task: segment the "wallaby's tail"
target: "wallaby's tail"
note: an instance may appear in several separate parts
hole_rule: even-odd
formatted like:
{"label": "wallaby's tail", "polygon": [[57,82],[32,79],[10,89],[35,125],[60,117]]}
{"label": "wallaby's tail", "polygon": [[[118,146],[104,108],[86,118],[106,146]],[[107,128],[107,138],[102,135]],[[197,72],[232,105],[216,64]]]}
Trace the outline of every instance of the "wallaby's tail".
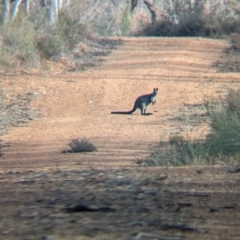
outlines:
{"label": "wallaby's tail", "polygon": [[114,111],[110,113],[112,114],[131,114],[136,111],[135,105],[134,108],[130,111]]}

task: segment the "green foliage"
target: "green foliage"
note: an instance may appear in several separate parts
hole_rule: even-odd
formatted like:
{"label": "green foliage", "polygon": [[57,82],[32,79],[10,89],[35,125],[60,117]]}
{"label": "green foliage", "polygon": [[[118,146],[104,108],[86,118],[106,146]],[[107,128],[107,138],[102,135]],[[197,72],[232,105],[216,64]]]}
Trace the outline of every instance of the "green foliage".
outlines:
{"label": "green foliage", "polygon": [[240,91],[235,91],[231,90],[226,99],[222,104],[217,104],[218,108],[213,102],[207,102],[205,105],[211,120],[211,134],[208,135],[204,141],[198,141],[186,140],[179,136],[171,137],[168,143],[159,143],[157,150],[150,154],[147,158],[139,162],[144,166],[159,166],[168,165],[172,166],[193,165],[200,165],[213,164],[220,160],[228,163],[232,159],[236,162],[240,162]]}

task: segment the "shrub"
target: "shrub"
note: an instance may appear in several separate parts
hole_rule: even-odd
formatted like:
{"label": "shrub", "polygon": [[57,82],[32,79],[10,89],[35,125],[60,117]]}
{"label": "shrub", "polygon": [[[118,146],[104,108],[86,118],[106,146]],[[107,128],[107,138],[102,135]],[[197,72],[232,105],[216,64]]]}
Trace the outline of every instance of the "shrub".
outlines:
{"label": "shrub", "polygon": [[66,10],[67,11],[60,12],[59,16],[59,20],[57,25],[46,24],[44,28],[36,34],[37,44],[38,50],[43,56],[48,58],[50,57],[54,57],[62,55],[64,53],[68,52],[69,48],[71,50],[79,43],[85,38],[86,28],[83,24],[80,23],[77,16]]}
{"label": "shrub", "polygon": [[240,59],[240,54],[239,56],[240,50],[240,34],[238,33],[233,33],[235,34],[230,34],[230,36],[227,36],[227,40],[231,43],[231,45],[224,53],[224,57],[218,60],[215,65],[221,73],[222,72],[240,72],[240,64],[239,66]]}
{"label": "shrub", "polygon": [[34,27],[26,18],[22,18],[17,21],[11,22],[6,25],[1,26],[0,31],[0,35],[2,36],[1,53],[0,51],[1,57],[0,61],[3,65],[11,67],[19,67],[22,65],[29,67],[33,67],[37,66],[39,62],[38,53],[36,49],[35,40],[35,32]]}
{"label": "shrub", "polygon": [[240,104],[239,106],[240,100],[240,92],[231,90],[226,99],[226,104],[221,107],[223,108],[219,111],[214,111],[213,112],[211,108],[209,112],[212,120],[211,122],[212,132],[208,137],[207,135],[206,144],[210,145],[209,152],[209,156],[235,156],[240,155]]}
{"label": "shrub", "polygon": [[[100,63],[96,57],[95,52],[102,52],[106,53],[105,46],[102,46],[98,38],[92,38],[90,33],[87,29],[86,25],[81,22],[81,5],[78,1],[75,1],[67,7],[62,9],[59,13],[58,23],[54,24],[49,24],[49,5],[43,8],[37,2],[32,8],[28,16],[26,16],[22,8],[15,20],[1,26],[0,27],[0,65],[13,69],[15,67],[38,67],[40,63],[40,58],[50,58],[56,60],[60,57],[64,57],[74,70],[85,65],[89,66],[93,66]],[[112,44],[109,44],[108,52],[116,45],[116,41],[112,40]],[[84,49],[78,48],[78,44],[85,46]]]}
{"label": "shrub", "polygon": [[233,50],[237,51],[239,55],[240,47],[240,34],[232,34],[231,37],[231,42]]}
{"label": "shrub", "polygon": [[64,44],[63,40],[61,36],[56,29],[52,28],[50,26],[48,27],[49,31],[45,31],[37,36],[37,46],[38,50],[42,57],[47,58],[49,58],[61,55],[64,49]]}
{"label": "shrub", "polygon": [[70,152],[74,153],[79,152],[92,152],[97,150],[98,149],[94,146],[95,145],[88,140],[89,139],[84,138],[80,140],[76,138],[76,139],[71,140],[71,141],[68,145],[70,146],[71,150],[69,151],[62,151],[65,152]]}

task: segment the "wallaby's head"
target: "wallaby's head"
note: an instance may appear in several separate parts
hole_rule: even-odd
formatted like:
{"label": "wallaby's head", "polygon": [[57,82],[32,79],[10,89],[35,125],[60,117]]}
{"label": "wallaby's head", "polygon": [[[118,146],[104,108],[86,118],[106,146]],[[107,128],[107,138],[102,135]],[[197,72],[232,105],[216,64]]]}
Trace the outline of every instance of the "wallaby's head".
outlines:
{"label": "wallaby's head", "polygon": [[158,88],[154,88],[153,90],[153,94],[154,96],[158,94]]}

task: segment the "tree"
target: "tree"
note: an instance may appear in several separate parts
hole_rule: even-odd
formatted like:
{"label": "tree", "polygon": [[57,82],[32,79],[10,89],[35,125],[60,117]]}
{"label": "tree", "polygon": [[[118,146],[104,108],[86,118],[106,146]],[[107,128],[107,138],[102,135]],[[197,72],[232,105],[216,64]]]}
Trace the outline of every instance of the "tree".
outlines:
{"label": "tree", "polygon": [[70,4],[71,0],[65,0],[65,6],[71,5]]}
{"label": "tree", "polygon": [[3,17],[3,23],[7,23],[9,21],[10,11],[10,0],[4,0],[4,4]]}
{"label": "tree", "polygon": [[25,10],[26,14],[29,14],[29,4],[30,0],[25,0]]}
{"label": "tree", "polygon": [[[23,3],[25,3],[25,10],[26,14],[28,14],[30,10],[30,0],[4,0],[3,20],[3,23],[7,23],[10,19],[10,14],[11,16],[11,20],[14,20],[18,13],[20,4]],[[49,14],[51,23],[56,23],[58,20],[58,15],[59,9],[60,11],[64,4],[64,6],[66,6],[70,5],[71,0],[53,0],[49,1],[45,0],[38,0],[38,1],[42,7],[48,6],[47,5],[47,3],[50,2],[50,12]],[[12,11],[11,10],[11,3],[13,4]]]}
{"label": "tree", "polygon": [[146,5],[149,10],[151,14],[152,24],[153,26],[156,22],[156,18],[157,14],[156,16],[156,11],[153,5],[150,1],[146,0],[144,0],[145,5]]}
{"label": "tree", "polygon": [[51,1],[50,10],[50,22],[53,24],[57,22],[58,20],[58,0],[53,0]]}
{"label": "tree", "polygon": [[58,0],[58,10],[60,10],[61,9],[63,4],[63,0]]}
{"label": "tree", "polygon": [[138,1],[139,0],[131,0],[131,12],[133,12],[133,11],[137,5]]}
{"label": "tree", "polygon": [[12,17],[13,21],[16,16],[18,12],[20,3],[21,3],[21,0],[15,0],[13,9],[12,10],[11,19]]}
{"label": "tree", "polygon": [[21,3],[25,2],[25,11],[27,15],[29,12],[29,8],[30,0],[4,0],[4,4],[3,17],[3,23],[7,23],[9,21],[10,17],[10,15],[11,3],[14,2],[14,5],[11,14],[11,18],[13,21],[19,11],[19,7]]}
{"label": "tree", "polygon": [[43,7],[47,5],[47,0],[41,0],[41,6]]}
{"label": "tree", "polygon": [[[50,22],[53,24],[57,22],[58,21],[58,17],[59,9],[60,11],[63,6],[63,1],[64,0],[51,0],[50,9]],[[65,4],[64,5],[67,6],[70,4],[70,0],[65,0]]]}

